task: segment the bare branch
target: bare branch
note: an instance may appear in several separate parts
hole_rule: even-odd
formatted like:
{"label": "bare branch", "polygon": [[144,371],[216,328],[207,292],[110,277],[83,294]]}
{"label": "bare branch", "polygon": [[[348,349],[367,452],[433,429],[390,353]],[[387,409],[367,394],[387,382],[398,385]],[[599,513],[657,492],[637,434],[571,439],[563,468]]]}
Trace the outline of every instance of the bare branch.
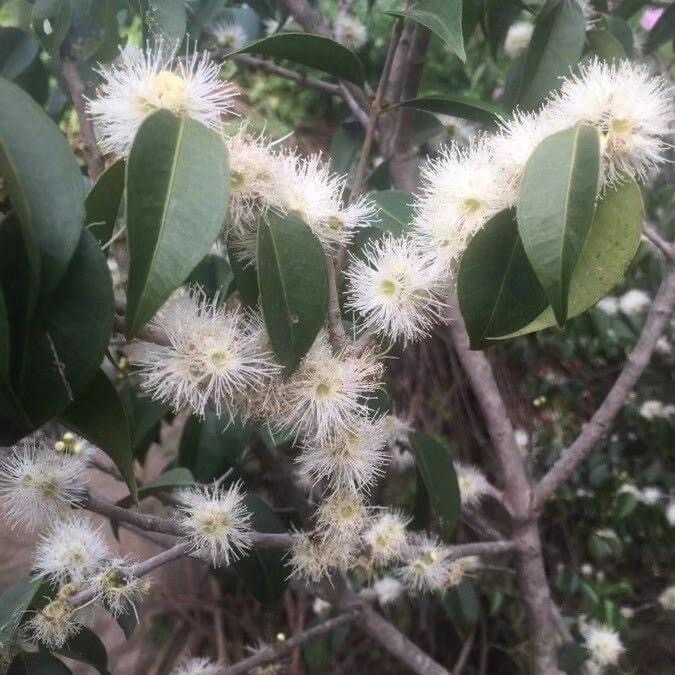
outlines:
{"label": "bare branch", "polygon": [[582,461],[586,459],[595,446],[608,432],[615,418],[624,405],[631,391],[649,362],[659,339],[675,307],[675,268],[671,268],[663,281],[650,310],[640,336],[622,371],[601,405],[596,411],[589,422],[585,424],[579,436],[563,454],[538,484],[534,492],[533,506],[536,511],[540,510],[545,502],[574,472]]}
{"label": "bare branch", "polygon": [[661,234],[656,226],[650,223],[645,223],[644,230],[644,234],[647,239],[663,253],[667,260],[671,262],[675,262],[675,248],[672,243],[666,240]]}

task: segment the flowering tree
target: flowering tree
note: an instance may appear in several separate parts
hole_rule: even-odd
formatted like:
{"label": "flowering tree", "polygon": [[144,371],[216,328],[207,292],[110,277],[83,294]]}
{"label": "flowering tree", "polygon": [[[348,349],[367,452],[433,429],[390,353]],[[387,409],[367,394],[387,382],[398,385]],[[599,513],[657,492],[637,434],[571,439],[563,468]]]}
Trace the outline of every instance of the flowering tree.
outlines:
{"label": "flowering tree", "polygon": [[[642,192],[667,161],[674,110],[673,93],[659,49],[675,32],[672,5],[644,30],[643,56],[637,59],[628,20],[647,3],[557,0],[535,3],[445,0],[387,3],[392,35],[376,81],[368,82],[361,55],[369,34],[342,0],[333,21],[304,0],[231,6],[226,2],[143,2],[39,0],[13,4],[27,25],[0,31],[0,442],[0,508],[10,525],[37,535],[31,572],[0,599],[0,651],[11,673],[69,672],[57,655],[84,660],[107,673],[105,649],[91,629],[95,611],[106,610],[130,632],[149,587],[147,574],[178,558],[199,558],[214,576],[236,571],[254,594],[262,576],[331,604],[334,616],[260,648],[236,663],[194,657],[176,666],[175,674],[258,673],[308,641],[351,623],[416,673],[449,673],[376,610],[408,594],[414,604],[449,592],[496,560],[514,571],[528,628],[528,666],[533,673],[599,672],[618,663],[624,649],[615,629],[583,621],[574,632],[552,600],[539,530],[541,510],[604,438],[646,366],[675,307],[675,250],[654,225],[645,224]],[[529,470],[485,349],[496,342],[564,325],[606,298],[632,261],[643,236],[662,252],[669,268],[623,370],[573,442],[541,475]],[[411,428],[386,395],[392,356],[440,331],[448,335],[482,414],[492,459],[489,470],[455,460],[442,439]],[[339,101],[360,127],[358,158],[346,175],[335,171],[335,158],[304,154],[262,128],[238,104],[239,87],[221,74],[226,67],[270,73]],[[431,37],[462,62],[472,41],[485,39],[514,58],[505,92],[489,101],[418,93]],[[432,152],[423,162],[414,131],[419,110],[472,120],[474,132]],[[374,497],[376,486],[388,480],[388,464],[412,455],[418,469],[416,515]],[[178,460],[158,475],[140,482],[138,469],[159,428],[170,417],[185,425]],[[137,562],[114,551],[86,510],[145,537],[163,550]],[[92,470],[108,472],[128,487],[129,496],[113,504],[86,484]],[[468,521],[474,540],[455,541],[458,518]],[[78,127],[81,145],[67,141],[57,123]],[[467,641],[452,672],[462,672],[472,645]],[[273,23],[266,38],[256,39],[261,18]],[[144,508],[148,497],[161,499],[160,514]],[[324,80],[294,68],[297,64],[329,75]],[[661,604],[673,608],[673,589],[664,590]],[[270,500],[266,480],[282,486]]]}

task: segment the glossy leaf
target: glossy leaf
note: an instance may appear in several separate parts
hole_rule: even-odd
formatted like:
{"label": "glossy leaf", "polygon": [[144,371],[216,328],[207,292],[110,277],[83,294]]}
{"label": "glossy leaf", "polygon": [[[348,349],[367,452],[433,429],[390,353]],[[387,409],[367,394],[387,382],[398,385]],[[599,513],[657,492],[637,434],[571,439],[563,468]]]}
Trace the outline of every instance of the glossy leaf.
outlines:
{"label": "glossy leaf", "polygon": [[283,217],[270,213],[269,218],[259,224],[257,249],[258,279],[263,316],[272,347],[280,363],[290,369],[294,368],[310,348],[326,317],[328,287],[325,255],[319,242],[306,224],[291,215]]}
{"label": "glossy leaf", "polygon": [[68,640],[68,642],[54,651],[61,656],[79,661],[92,667],[102,675],[108,675],[108,658],[105,646],[94,632],[90,629],[86,627],[82,627],[78,633]]}
{"label": "glossy leaf", "polygon": [[594,214],[599,185],[600,165],[600,138],[597,128],[583,125],[552,134],[534,150],[526,165],[520,189],[517,210],[518,229],[525,251],[554,311],[558,324],[563,325],[567,319],[569,287],[572,275],[584,245]]}
{"label": "glossy leaf", "polygon": [[185,33],[187,20],[186,13],[186,0],[143,0],[143,19],[144,37],[147,42],[163,50],[167,57],[175,54],[181,44]]}
{"label": "glossy leaf", "polygon": [[111,459],[125,480],[133,500],[137,499],[137,488],[133,470],[133,458],[130,439],[130,433],[124,407],[115,388],[103,371],[99,369],[87,386],[60,416],[65,425],[103,450]]}
{"label": "glossy leaf", "polygon": [[0,27],[0,76],[12,80],[21,75],[31,64],[37,55],[39,48],[39,43],[28,33],[15,27]]}
{"label": "glossy leaf", "polygon": [[241,300],[246,305],[255,307],[258,303],[259,295],[258,278],[255,264],[248,263],[240,258],[235,247],[228,241],[228,258],[234,278],[235,285]]}
{"label": "glossy leaf", "polygon": [[193,271],[188,279],[188,283],[198,285],[210,299],[218,298],[219,303],[222,303],[228,296],[234,277],[228,261],[220,255],[212,254],[208,254]]}
{"label": "glossy leaf", "polygon": [[406,233],[410,230],[413,218],[413,208],[414,198],[412,194],[408,192],[400,190],[385,190],[371,193],[371,197],[379,208],[378,221],[374,223],[374,227],[396,236],[400,236]]}
{"label": "glossy leaf", "polygon": [[422,432],[415,432],[412,436],[412,446],[415,456],[417,466],[430,498],[432,509],[439,521],[443,537],[448,540],[453,534],[461,508],[459,488],[453,464],[453,454],[450,448],[442,441],[436,437]]}
{"label": "glossy leaf", "polygon": [[[568,305],[570,318],[579,315],[594,305],[610,291],[625,273],[638,248],[642,231],[643,207],[640,189],[634,181],[627,181],[614,190],[607,191],[599,201],[585,244],[571,280]],[[509,335],[499,336],[503,338],[516,337],[556,325],[552,309],[549,307],[531,323]]]}
{"label": "glossy leaf", "polygon": [[287,60],[317,69],[330,74],[339,79],[351,81],[359,85],[363,83],[365,78],[364,67],[356,53],[330,38],[308,33],[285,32],[275,34],[253,42],[230,54],[229,56],[240,53],[252,53]]}
{"label": "glossy leaf", "polygon": [[133,335],[148,321],[175,290],[182,285],[192,271],[207,254],[221,230],[227,212],[229,175],[226,148],[220,136],[194,120],[174,116],[170,111],[160,110],[146,119],[138,131],[128,159],[126,175],[127,214],[130,260],[128,291],[127,330]]}
{"label": "glossy leaf", "polygon": [[31,604],[42,583],[42,579],[35,577],[30,577],[18,581],[7,589],[0,598],[0,651],[5,653],[11,642],[24,614]]}
{"label": "glossy leaf", "polygon": [[21,225],[35,287],[46,293],[52,291],[62,279],[78,244],[84,212],[84,184],[78,165],[63,134],[29,95],[16,85],[0,77],[0,99],[3,103],[0,118],[0,171]]}
{"label": "glossy leaf", "polygon": [[85,204],[85,225],[101,245],[108,243],[111,238],[120,207],[124,191],[125,173],[125,161],[122,157],[104,171],[90,190],[86,197]]}
{"label": "glossy leaf", "polygon": [[49,52],[55,53],[61,45],[67,34],[70,26],[72,11],[72,0],[36,0],[32,12],[31,22],[34,30],[42,43]]}
{"label": "glossy leaf", "polygon": [[14,659],[7,670],[6,675],[72,675],[71,671],[62,661],[45,651],[38,651],[36,652],[20,652]]}
{"label": "glossy leaf", "polygon": [[483,344],[486,337],[510,333],[535,319],[548,305],[547,298],[527,257],[518,233],[518,227],[513,210],[507,210],[498,214],[482,227],[471,240],[461,259],[457,285],[460,308],[473,348]]}
{"label": "glossy leaf", "polygon": [[537,17],[534,32],[526,53],[519,97],[519,106],[530,109],[537,107],[548,94],[559,85],[559,77],[569,74],[571,68],[578,62],[582,54],[585,40],[585,20],[577,0],[547,0]]}
{"label": "glossy leaf", "polygon": [[492,124],[496,123],[500,114],[504,114],[503,110],[496,104],[464,96],[434,95],[428,95],[402,101],[400,105],[404,107],[411,107],[433,113],[438,113],[471,120],[486,124]]}
{"label": "glossy leaf", "polygon": [[402,17],[421,24],[438,36],[447,46],[453,52],[463,61],[466,61],[462,23],[462,0],[421,0],[406,10],[392,10],[383,12],[390,15]]}

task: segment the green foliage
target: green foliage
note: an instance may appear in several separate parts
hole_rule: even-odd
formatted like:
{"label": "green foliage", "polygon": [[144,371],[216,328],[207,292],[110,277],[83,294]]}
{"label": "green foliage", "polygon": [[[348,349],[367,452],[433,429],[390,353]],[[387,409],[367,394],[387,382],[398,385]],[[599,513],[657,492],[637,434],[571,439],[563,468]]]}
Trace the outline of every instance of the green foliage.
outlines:
{"label": "green foliage", "polygon": [[70,669],[61,661],[48,652],[42,651],[36,652],[22,652],[14,658],[7,671],[7,675],[72,675]]}
{"label": "green foliage", "polygon": [[0,649],[4,652],[8,649],[14,637],[15,632],[21,621],[23,616],[28,609],[41,586],[42,580],[36,577],[28,577],[17,582],[6,590],[0,598]]}
{"label": "green foliage", "polygon": [[94,632],[90,628],[83,627],[79,632],[60,648],[56,652],[61,656],[79,661],[92,667],[101,675],[109,675],[108,664],[108,658],[105,646]]}
{"label": "green foliage", "polygon": [[485,102],[464,96],[432,95],[428,95],[412,99],[404,100],[400,105],[404,107],[411,107],[433,113],[439,113],[487,124],[494,124],[497,120],[499,115],[503,112],[499,106],[489,102]]}
{"label": "green foliage", "polygon": [[111,238],[123,198],[126,163],[124,159],[119,159],[103,172],[87,194],[85,202],[85,225],[102,246],[108,243]]}

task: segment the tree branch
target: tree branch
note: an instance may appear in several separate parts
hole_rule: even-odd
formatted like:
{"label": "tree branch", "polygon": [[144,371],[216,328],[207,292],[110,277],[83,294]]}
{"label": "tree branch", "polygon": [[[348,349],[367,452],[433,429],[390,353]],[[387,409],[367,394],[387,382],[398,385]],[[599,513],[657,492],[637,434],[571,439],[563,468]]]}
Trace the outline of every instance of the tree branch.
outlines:
{"label": "tree branch", "polygon": [[585,424],[580,434],[537,485],[534,494],[533,506],[536,511],[540,510],[546,501],[574,472],[608,431],[651,358],[657,343],[675,307],[675,268],[671,268],[663,281],[650,310],[641,334],[622,371],[601,405],[596,411],[589,422]]}

